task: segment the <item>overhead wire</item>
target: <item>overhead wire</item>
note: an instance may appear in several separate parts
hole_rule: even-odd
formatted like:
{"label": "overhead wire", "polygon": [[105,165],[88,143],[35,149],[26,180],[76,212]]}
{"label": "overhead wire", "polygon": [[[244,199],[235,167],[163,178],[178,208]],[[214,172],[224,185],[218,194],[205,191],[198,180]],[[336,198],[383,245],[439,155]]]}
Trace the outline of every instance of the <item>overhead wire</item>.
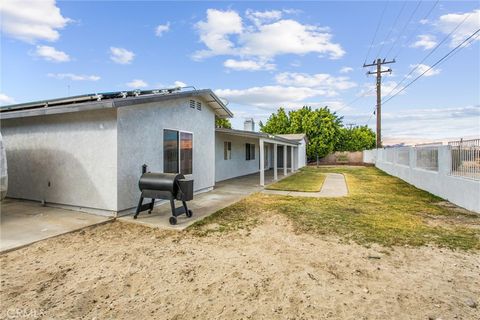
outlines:
{"label": "overhead wire", "polygon": [[387,1],[382,11],[380,18],[378,22],[370,45],[366,55],[365,58],[364,63],[365,65],[370,53],[377,36],[380,25],[382,24],[384,15],[389,3],[389,1]]}
{"label": "overhead wire", "polygon": [[386,96],[390,96],[405,80],[409,78],[411,74],[412,74],[435,52],[444,42],[448,40],[448,38],[460,28],[463,24],[472,14],[471,12],[469,15],[465,16],[465,18],[449,33],[424,57],[420,62],[416,64],[414,68],[406,75],[403,78],[399,83],[386,94]]}
{"label": "overhead wire", "polygon": [[[395,55],[393,59],[396,59],[403,50],[405,48],[405,44],[408,44],[412,38],[414,34],[416,34],[421,25],[422,24],[418,23],[415,29],[410,32],[409,35],[406,39],[406,41],[404,41]],[[440,0],[436,0],[433,5],[422,19],[423,20],[427,20],[430,15],[438,4]],[[395,43],[393,43],[391,49],[387,52],[387,56],[393,50]],[[399,40],[400,38],[401,37],[396,38]]]}
{"label": "overhead wire", "polygon": [[480,32],[480,28],[473,33],[445,55],[436,62],[422,73],[415,78],[406,85],[400,90],[398,91],[383,102],[383,106],[414,83],[424,75],[434,68],[435,67],[445,61],[448,57],[452,55],[452,56],[465,47],[467,47],[463,45],[468,42],[473,38],[476,38],[478,33]]}
{"label": "overhead wire", "polygon": [[403,12],[405,8],[407,1],[404,1],[402,6],[394,21],[392,26],[386,36],[384,40],[381,44],[381,47],[378,52],[376,56],[377,58],[381,56],[380,55],[386,42],[387,42],[390,37],[391,34],[397,24],[399,18]]}
{"label": "overhead wire", "polygon": [[[402,35],[406,30],[408,26],[412,20],[414,16],[418,10],[422,2],[421,0],[417,2],[417,4],[412,12],[409,17],[406,23],[405,23],[398,36],[397,39],[400,39]],[[387,53],[386,57],[390,53],[393,47],[395,46],[396,42],[395,40],[392,44],[392,46]]]}

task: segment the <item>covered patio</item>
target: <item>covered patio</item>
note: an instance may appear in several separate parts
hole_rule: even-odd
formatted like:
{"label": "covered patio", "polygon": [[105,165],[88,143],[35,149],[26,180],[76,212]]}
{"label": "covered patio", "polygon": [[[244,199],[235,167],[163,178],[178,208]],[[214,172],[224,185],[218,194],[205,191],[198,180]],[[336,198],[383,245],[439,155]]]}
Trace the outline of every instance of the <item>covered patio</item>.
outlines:
{"label": "covered patio", "polygon": [[[298,169],[298,160],[299,142],[277,136],[258,132],[218,128],[216,129],[217,137],[217,149],[219,147],[233,139],[237,145],[245,146],[246,160],[254,160],[256,164],[247,168],[242,172],[242,165],[243,149],[240,147],[240,160],[230,162],[221,161],[229,159],[227,154],[222,155],[225,159],[217,159],[216,170],[227,170],[239,177],[258,172],[258,184],[262,187],[271,182],[279,180],[279,173],[282,177],[294,172]],[[216,174],[217,181],[223,181],[224,176],[223,174]],[[258,152],[258,159],[254,154]],[[223,162],[226,162],[222,169]],[[253,150],[247,150],[253,147]],[[249,170],[254,172],[247,172]]]}

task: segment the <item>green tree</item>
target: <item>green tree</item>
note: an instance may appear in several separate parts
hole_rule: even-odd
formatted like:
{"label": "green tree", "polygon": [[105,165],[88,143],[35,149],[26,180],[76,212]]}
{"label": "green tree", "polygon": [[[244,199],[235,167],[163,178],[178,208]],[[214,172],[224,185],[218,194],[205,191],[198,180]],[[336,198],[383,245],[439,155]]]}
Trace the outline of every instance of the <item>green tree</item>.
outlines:
{"label": "green tree", "polygon": [[231,129],[231,124],[229,119],[224,119],[216,117],[215,120],[215,124],[216,128],[226,128]]}
{"label": "green tree", "polygon": [[376,136],[373,130],[365,126],[359,126],[349,129],[345,128],[341,128],[335,148],[335,151],[358,151],[367,150],[375,148],[376,142]]}
{"label": "green tree", "polygon": [[335,112],[331,112],[328,107],[321,108],[312,110],[310,106],[304,106],[303,108],[291,111],[287,114],[283,108],[279,108],[278,111],[270,116],[265,124],[261,126],[261,131],[266,133],[277,134],[300,133],[305,133],[309,142],[307,146],[307,156],[311,159],[317,158],[315,156],[323,157],[334,151],[339,132],[342,126],[342,118],[337,116]]}
{"label": "green tree", "polygon": [[274,134],[285,134],[290,133],[290,122],[289,118],[284,109],[281,106],[276,113],[274,113],[270,116],[265,124],[261,123],[260,125],[260,129],[262,132]]}

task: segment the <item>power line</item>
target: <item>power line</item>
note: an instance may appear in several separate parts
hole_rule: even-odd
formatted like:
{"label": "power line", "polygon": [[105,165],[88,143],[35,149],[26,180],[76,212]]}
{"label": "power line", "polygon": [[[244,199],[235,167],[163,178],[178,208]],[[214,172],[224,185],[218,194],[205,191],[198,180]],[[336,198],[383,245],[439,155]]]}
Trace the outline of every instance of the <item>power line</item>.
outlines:
{"label": "power line", "polygon": [[388,0],[385,4],[378,23],[375,30],[374,36],[371,43],[366,56],[365,57],[364,64],[365,64],[368,58],[376,38],[379,28],[382,23],[385,12],[389,3],[389,1]]}
{"label": "power line", "polygon": [[377,148],[381,147],[381,104],[382,106],[381,92],[382,74],[387,72],[391,73],[392,71],[390,68],[386,70],[382,70],[382,65],[388,64],[395,63],[395,60],[390,61],[386,61],[386,59],[377,59],[376,62],[368,65],[364,65],[363,67],[367,67],[376,66],[376,71],[374,72],[369,71],[367,74],[376,74],[376,94],[377,98],[376,111],[377,120],[376,135],[376,146]]}
{"label": "power line", "polygon": [[394,21],[394,22],[387,35],[382,43],[381,47],[376,56],[377,57],[379,57],[383,49],[384,45],[389,38],[392,32],[397,24],[399,18],[403,12],[406,5],[407,1],[404,1],[402,6]]}
{"label": "power line", "polygon": [[376,90],[374,89],[376,88],[371,88],[371,89],[364,92],[360,95],[340,108],[334,112],[338,112],[350,106],[362,98],[366,96],[370,93]]}
{"label": "power line", "polygon": [[[403,27],[397,38],[398,39],[400,39],[401,35],[403,34],[413,18],[419,7],[422,1],[418,1],[417,4],[412,12],[409,17],[407,21]],[[391,47],[385,56],[386,57],[388,57],[388,55],[391,51],[395,45],[397,41],[393,41],[392,48]]]}
{"label": "power line", "polygon": [[406,75],[404,77],[387,95],[388,96],[394,92],[405,80],[419,68],[421,64],[433,54],[453,33],[457,31],[460,26],[473,14],[471,13],[465,17],[455,28],[440,41],[426,56]]}
{"label": "power line", "polygon": [[[407,40],[402,43],[402,45],[394,57],[395,60],[403,50],[405,46],[404,45],[409,43],[414,34],[416,34],[419,28],[420,28],[420,24],[417,24],[417,27],[411,32],[410,33],[408,37],[406,38]],[[427,13],[422,19],[422,20],[426,20],[430,15],[438,4],[440,0],[436,0],[436,1]],[[394,47],[395,43],[395,41],[387,54],[388,57],[388,55]],[[400,37],[396,38],[399,39],[400,39]]]}
{"label": "power line", "polygon": [[473,38],[476,38],[476,35],[480,32],[480,28],[479,28],[472,34],[445,55],[426,70],[406,85],[400,90],[383,102],[384,105],[406,89],[407,88],[414,83],[420,78],[445,60],[451,55],[460,50],[466,46],[463,45]]}

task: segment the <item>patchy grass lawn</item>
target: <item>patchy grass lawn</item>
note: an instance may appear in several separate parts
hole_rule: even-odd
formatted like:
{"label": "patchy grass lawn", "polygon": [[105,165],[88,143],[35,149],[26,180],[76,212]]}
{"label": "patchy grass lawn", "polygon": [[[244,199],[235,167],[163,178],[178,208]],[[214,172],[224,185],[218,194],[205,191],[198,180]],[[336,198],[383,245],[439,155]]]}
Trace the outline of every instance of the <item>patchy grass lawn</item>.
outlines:
{"label": "patchy grass lawn", "polygon": [[[351,240],[364,245],[376,243],[386,246],[408,245],[417,246],[432,244],[453,249],[480,249],[480,217],[474,213],[449,205],[445,205],[445,201],[431,194],[416,188],[401,180],[372,167],[331,167],[315,168],[306,168],[302,173],[321,175],[328,172],[345,174],[349,190],[349,196],[341,198],[301,198],[273,195],[255,194],[202,220],[190,227],[192,233],[204,235],[214,232],[222,232],[253,227],[270,215],[279,214],[288,218],[293,224],[296,231],[339,236],[347,241]],[[284,183],[288,189],[288,179]],[[291,184],[296,185],[297,180]]]}
{"label": "patchy grass lawn", "polygon": [[268,185],[265,189],[274,190],[290,191],[309,192],[319,192],[326,178],[324,174],[315,168],[311,167],[307,167],[300,169],[300,171],[275,183]]}

